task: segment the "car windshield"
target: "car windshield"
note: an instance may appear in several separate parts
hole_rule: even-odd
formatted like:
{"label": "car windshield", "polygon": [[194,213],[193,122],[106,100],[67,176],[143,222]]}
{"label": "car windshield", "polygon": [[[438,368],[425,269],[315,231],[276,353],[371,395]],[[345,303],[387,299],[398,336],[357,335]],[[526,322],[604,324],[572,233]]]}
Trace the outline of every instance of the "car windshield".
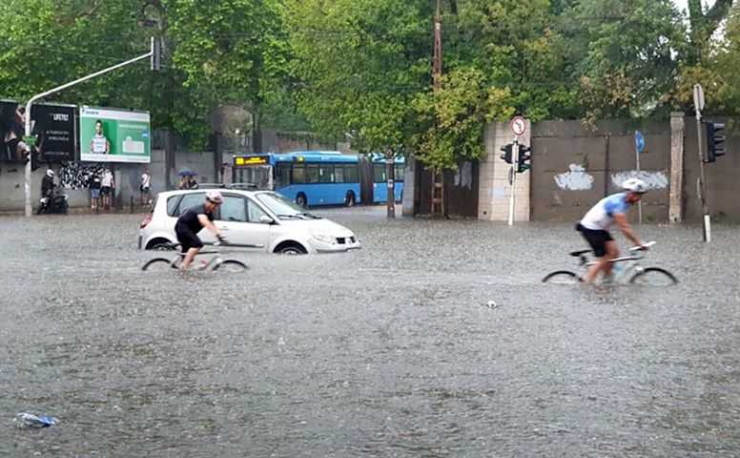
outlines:
{"label": "car windshield", "polygon": [[302,208],[287,198],[277,193],[266,192],[257,194],[257,199],[277,216],[282,219],[319,219],[319,218],[307,212]]}

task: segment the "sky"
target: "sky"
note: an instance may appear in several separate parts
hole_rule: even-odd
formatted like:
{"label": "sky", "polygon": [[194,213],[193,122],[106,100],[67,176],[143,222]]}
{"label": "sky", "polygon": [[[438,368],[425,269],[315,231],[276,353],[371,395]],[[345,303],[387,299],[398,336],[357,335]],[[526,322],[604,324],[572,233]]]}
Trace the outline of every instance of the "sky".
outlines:
{"label": "sky", "polygon": [[[675,5],[682,11],[687,9],[687,0],[672,0]],[[705,6],[705,8],[708,4],[710,6],[714,4],[714,0],[702,0],[702,4],[706,5]]]}

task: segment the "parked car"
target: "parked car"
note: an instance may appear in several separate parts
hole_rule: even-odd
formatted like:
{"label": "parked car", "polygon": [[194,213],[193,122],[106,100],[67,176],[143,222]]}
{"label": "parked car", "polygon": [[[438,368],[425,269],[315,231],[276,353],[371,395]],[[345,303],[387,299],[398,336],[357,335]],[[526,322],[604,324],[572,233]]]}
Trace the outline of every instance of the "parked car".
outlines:
{"label": "parked car", "polygon": [[[224,200],[218,211],[214,221],[226,238],[229,244],[253,250],[287,254],[298,254],[351,251],[361,248],[361,243],[351,230],[331,221],[312,215],[280,194],[270,191],[255,191],[232,189],[221,189]],[[140,225],[138,244],[140,249],[172,249],[171,244],[177,243],[174,227],[179,216],[189,207],[202,204],[205,199],[206,189],[162,192],[158,196],[153,211]],[[212,244],[217,240],[209,230],[203,230],[198,234],[205,244]]]}

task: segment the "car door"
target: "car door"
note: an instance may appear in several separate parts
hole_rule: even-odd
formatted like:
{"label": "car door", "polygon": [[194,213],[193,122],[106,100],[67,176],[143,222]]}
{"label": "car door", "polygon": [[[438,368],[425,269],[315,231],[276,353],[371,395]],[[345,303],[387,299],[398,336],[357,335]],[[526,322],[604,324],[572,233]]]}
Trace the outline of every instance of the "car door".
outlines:
{"label": "car door", "polygon": [[[269,247],[270,225],[261,222],[254,209],[249,209],[256,204],[243,195],[224,193],[224,202],[220,207],[216,220],[216,225],[220,229],[230,245],[263,251]],[[249,216],[255,216],[254,220]]]}

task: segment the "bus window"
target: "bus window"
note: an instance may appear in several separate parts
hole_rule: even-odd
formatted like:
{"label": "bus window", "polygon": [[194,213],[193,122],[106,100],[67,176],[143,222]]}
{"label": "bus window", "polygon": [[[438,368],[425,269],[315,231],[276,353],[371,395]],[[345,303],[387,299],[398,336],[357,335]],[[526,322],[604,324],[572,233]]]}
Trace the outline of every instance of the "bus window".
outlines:
{"label": "bus window", "polygon": [[319,168],[319,183],[333,183],[332,175],[335,167],[331,164],[321,165]]}
{"label": "bus window", "polygon": [[403,182],[404,180],[405,166],[403,165],[398,165],[398,163],[395,167],[395,181],[398,182]]}
{"label": "bus window", "polygon": [[358,165],[354,164],[352,165],[347,165],[345,168],[344,183],[359,183]]}
{"label": "bus window", "polygon": [[385,164],[374,164],[373,170],[374,172],[374,182],[377,183],[382,183],[386,181],[386,168]]}
{"label": "bus window", "polygon": [[306,183],[305,166],[303,165],[294,165],[292,169],[292,184],[299,184]]}
{"label": "bus window", "polygon": [[291,168],[290,164],[286,164],[278,164],[276,168],[276,177],[275,175],[276,182],[276,186],[286,186],[290,184],[290,168]]}
{"label": "bus window", "polygon": [[319,166],[317,165],[313,165],[309,164],[306,168],[306,173],[307,183],[318,183],[319,181]]}
{"label": "bus window", "polygon": [[345,181],[345,167],[341,165],[336,165],[334,171],[335,169],[335,177],[334,182],[337,183],[344,183]]}

